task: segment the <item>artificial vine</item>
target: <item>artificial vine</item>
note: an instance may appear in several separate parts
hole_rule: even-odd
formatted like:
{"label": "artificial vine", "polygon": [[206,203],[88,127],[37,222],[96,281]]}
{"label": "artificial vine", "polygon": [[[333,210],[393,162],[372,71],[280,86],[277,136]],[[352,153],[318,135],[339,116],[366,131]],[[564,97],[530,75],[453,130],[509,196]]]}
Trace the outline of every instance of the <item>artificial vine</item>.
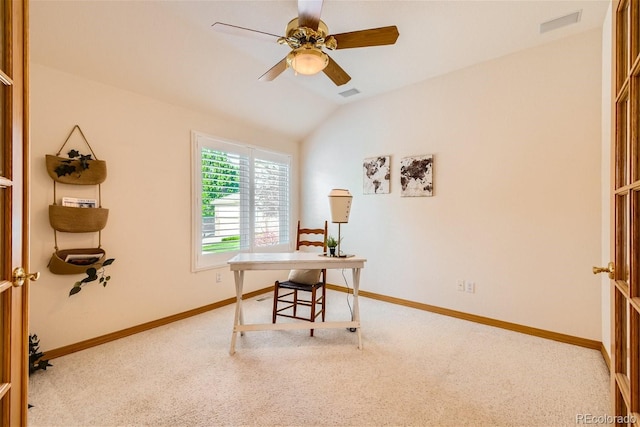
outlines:
{"label": "artificial vine", "polygon": [[113,263],[115,260],[114,258],[110,258],[105,260],[98,268],[94,267],[90,267],[85,270],[86,277],[85,277],[79,281],[75,282],[69,293],[69,296],[79,293],[82,289],[82,285],[98,280],[105,288],[110,278],[111,280],[111,275],[106,275],[105,267]]}
{"label": "artificial vine", "polygon": [[91,154],[85,155],[74,149],[71,149],[67,154],[70,159],[64,159],[60,160],[60,164],[54,170],[58,177],[60,177],[77,173],[77,176],[80,176],[83,171],[89,168],[90,161],[95,159],[93,159]]}
{"label": "artificial vine", "polygon": [[39,351],[39,340],[36,334],[32,334],[34,335],[29,335],[29,375],[30,375],[38,370],[45,370],[49,367],[54,365],[50,364],[48,359],[41,359],[44,357],[44,353]]}

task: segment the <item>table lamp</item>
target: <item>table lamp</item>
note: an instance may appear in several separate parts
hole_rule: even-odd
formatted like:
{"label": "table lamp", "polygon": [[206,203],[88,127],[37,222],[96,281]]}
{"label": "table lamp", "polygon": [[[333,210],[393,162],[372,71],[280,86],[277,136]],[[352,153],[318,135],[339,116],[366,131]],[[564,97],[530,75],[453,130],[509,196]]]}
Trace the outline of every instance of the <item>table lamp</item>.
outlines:
{"label": "table lamp", "polygon": [[346,255],[342,255],[340,248],[341,236],[341,231],[340,227],[342,223],[348,223],[352,199],[353,198],[349,191],[345,189],[332,189],[329,195],[329,200],[331,211],[331,217],[332,223],[338,223],[339,229],[337,253],[337,257],[346,257]]}

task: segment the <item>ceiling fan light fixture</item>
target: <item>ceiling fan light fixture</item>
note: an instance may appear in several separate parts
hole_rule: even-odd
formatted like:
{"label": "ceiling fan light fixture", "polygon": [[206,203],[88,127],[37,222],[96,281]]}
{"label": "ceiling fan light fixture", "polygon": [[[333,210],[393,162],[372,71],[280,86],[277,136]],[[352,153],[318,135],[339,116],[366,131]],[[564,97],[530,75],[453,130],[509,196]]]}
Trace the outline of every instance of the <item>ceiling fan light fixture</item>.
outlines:
{"label": "ceiling fan light fixture", "polygon": [[297,73],[305,75],[311,75],[316,74],[325,69],[328,64],[329,60],[328,56],[318,48],[312,47],[301,47],[291,51],[287,56],[287,64]]}

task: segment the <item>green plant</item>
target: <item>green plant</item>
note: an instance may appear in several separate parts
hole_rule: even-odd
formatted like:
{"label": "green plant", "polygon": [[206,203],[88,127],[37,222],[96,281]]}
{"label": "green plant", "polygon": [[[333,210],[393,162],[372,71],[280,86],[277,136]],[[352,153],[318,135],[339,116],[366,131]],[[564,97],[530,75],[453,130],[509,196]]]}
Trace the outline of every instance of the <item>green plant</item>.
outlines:
{"label": "green plant", "polygon": [[327,238],[327,246],[330,248],[335,248],[339,244],[342,239],[341,237],[340,240],[336,240],[333,236],[329,235]]}
{"label": "green plant", "polygon": [[29,335],[29,376],[33,373],[38,370],[46,370],[46,368],[53,365],[50,364],[48,359],[42,359],[45,354],[39,351],[39,340],[36,334],[32,334],[34,335]]}
{"label": "green plant", "polygon": [[90,267],[85,270],[86,277],[85,277],[79,281],[75,282],[72,288],[69,293],[69,297],[81,291],[84,284],[92,282],[98,280],[105,288],[111,276],[106,275],[105,267],[113,263],[115,260],[114,258],[110,258],[101,263],[98,267]]}
{"label": "green plant", "polygon": [[89,168],[89,163],[92,159],[92,154],[86,155],[82,154],[76,150],[70,150],[67,154],[70,159],[65,159],[60,161],[61,164],[57,166],[54,170],[58,177],[69,175],[77,172],[78,176],[85,170]]}

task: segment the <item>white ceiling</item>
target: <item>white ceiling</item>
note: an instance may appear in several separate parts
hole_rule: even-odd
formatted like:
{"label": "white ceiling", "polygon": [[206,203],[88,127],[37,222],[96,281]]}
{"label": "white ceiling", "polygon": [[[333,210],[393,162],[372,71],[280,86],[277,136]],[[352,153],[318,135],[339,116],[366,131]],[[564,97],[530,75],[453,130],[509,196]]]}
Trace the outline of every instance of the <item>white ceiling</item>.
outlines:
{"label": "white ceiling", "polygon": [[[71,0],[31,0],[31,58],[34,62],[196,110],[231,116],[301,139],[315,129],[325,118],[342,105],[396,89],[481,62],[602,26],[610,0],[520,1],[511,0],[425,1],[369,1],[325,0],[321,16],[332,34],[396,24],[400,34],[396,45],[333,51],[329,54],[353,79],[339,88],[322,73],[314,76],[294,76],[290,69],[271,82],[259,82],[257,78],[288,54],[289,47],[257,39],[215,32],[210,26],[217,21],[280,35],[288,22],[297,15],[297,2],[293,0],[263,1],[175,0],[171,1]],[[581,22],[542,34],[538,31],[541,23],[582,9]],[[339,93],[356,87],[361,93],[345,99]]]}

